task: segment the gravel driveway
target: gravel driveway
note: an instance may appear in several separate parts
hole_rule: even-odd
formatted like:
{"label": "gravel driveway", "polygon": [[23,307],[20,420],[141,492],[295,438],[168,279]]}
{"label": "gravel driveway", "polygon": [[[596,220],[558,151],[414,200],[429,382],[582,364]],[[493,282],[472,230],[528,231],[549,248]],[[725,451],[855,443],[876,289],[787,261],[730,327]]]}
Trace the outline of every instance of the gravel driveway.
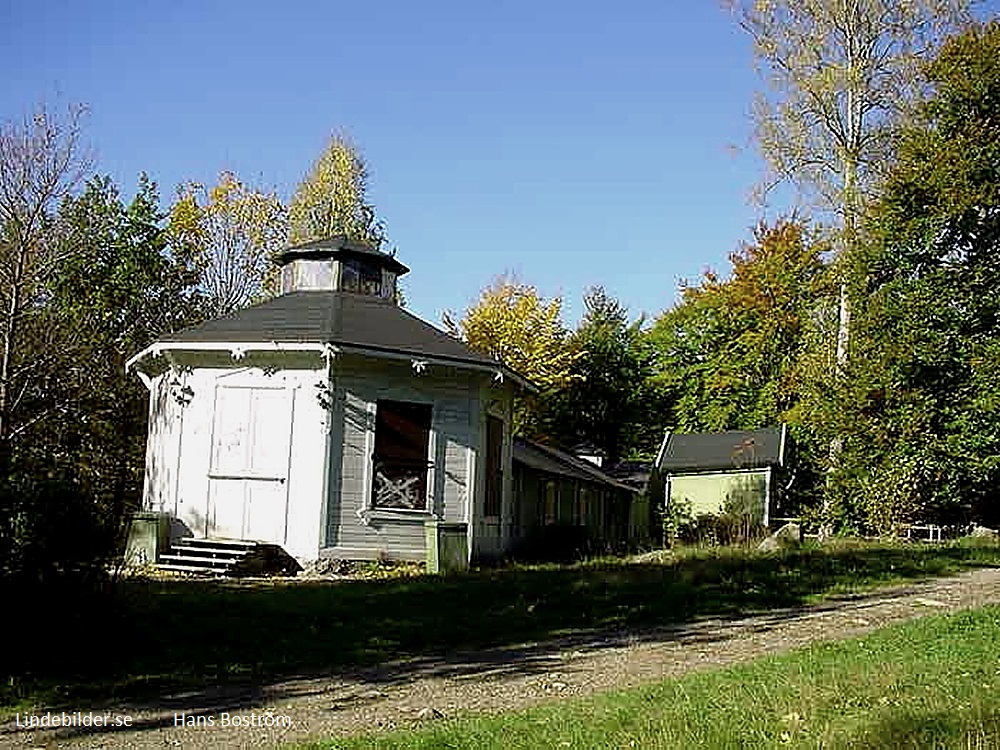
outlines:
{"label": "gravel driveway", "polygon": [[817,641],[846,638],[931,613],[946,612],[1000,602],[1000,569],[981,569],[949,577],[832,600],[813,606],[782,610],[730,620],[706,619],[682,626],[627,633],[606,633],[395,663],[317,678],[291,680],[251,690],[201,691],[168,696],[157,703],[78,707],[78,711],[131,717],[131,729],[85,728],[34,730],[16,726],[16,721],[0,727],[0,747],[174,748],[269,747],[282,743],[401,727],[473,711],[500,712],[575,696],[638,685],[695,670],[734,664]]}

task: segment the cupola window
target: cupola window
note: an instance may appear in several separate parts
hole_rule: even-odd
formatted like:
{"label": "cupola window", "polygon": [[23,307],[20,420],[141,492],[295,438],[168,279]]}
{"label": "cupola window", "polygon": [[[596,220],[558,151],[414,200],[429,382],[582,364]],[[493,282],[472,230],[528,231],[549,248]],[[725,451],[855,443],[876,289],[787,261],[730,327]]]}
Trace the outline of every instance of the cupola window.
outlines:
{"label": "cupola window", "polygon": [[341,272],[340,287],[342,291],[358,293],[370,296],[382,296],[382,270],[373,264],[354,259],[343,259],[341,263]]}

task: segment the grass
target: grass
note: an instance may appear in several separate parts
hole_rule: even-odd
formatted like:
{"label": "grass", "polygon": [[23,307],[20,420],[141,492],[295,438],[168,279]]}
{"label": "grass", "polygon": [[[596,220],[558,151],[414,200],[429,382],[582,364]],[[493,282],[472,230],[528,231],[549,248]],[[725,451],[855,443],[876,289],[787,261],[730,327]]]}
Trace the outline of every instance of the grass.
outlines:
{"label": "grass", "polygon": [[310,749],[408,748],[783,748],[994,748],[1000,746],[1000,607],[990,607],[948,616],[935,616],[881,630],[864,638],[824,644],[722,670],[692,674],[647,687],[554,704],[517,713],[444,721],[429,728],[307,745]]}
{"label": "grass", "polygon": [[324,673],[336,668],[473,648],[510,645],[568,634],[681,623],[702,617],[737,617],[749,612],[801,605],[825,597],[879,585],[943,575],[978,566],[1000,564],[998,544],[894,545],[855,543],[772,554],[725,549],[694,552],[641,562],[607,559],[567,566],[550,565],[477,570],[461,575],[325,582],[123,581],[111,597],[96,601],[12,600],[13,628],[0,669],[0,714],[34,705],[58,708],[89,700],[160,695],[167,691],[230,682],[254,682]]}

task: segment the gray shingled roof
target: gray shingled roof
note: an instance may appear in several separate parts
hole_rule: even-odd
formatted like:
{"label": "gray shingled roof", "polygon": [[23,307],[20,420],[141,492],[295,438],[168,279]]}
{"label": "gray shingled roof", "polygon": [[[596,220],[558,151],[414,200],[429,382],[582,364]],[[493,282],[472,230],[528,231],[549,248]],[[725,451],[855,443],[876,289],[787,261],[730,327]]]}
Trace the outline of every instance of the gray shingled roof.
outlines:
{"label": "gray shingled roof", "polygon": [[538,444],[516,436],[513,440],[513,461],[538,471],[621,490],[635,492],[635,489],[618,481],[604,472],[595,465],[585,460],[551,447]]}
{"label": "gray shingled roof", "polygon": [[421,356],[479,365],[500,366],[491,357],[472,351],[463,343],[414,316],[391,301],[363,295],[333,291],[298,291],[289,293],[211,321],[161,338],[160,342],[180,344],[231,343],[313,343],[355,346],[368,350]]}
{"label": "gray shingled roof", "polygon": [[772,465],[780,465],[784,455],[782,448],[783,428],[778,426],[754,430],[717,433],[685,434],[670,434],[658,468],[669,473],[677,472],[756,468]]}

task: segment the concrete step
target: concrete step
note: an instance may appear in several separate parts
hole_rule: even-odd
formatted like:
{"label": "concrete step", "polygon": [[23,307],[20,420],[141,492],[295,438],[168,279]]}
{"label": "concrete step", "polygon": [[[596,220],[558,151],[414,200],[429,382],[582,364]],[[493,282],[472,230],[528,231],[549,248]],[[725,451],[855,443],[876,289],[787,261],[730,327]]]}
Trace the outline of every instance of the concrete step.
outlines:
{"label": "concrete step", "polygon": [[254,541],[221,539],[181,538],[173,541],[172,546],[176,548],[190,548],[204,550],[210,550],[227,551],[237,553],[243,552],[255,548],[259,543]]}
{"label": "concrete step", "polygon": [[221,567],[225,568],[242,559],[242,557],[205,557],[189,554],[168,553],[160,556],[160,563],[183,565],[188,564],[195,565],[202,564],[208,567],[216,568]]}
{"label": "concrete step", "polygon": [[192,564],[182,564],[184,565],[159,563],[155,567],[160,570],[172,572],[205,575],[219,575],[226,574],[226,571],[216,568],[204,567]]}
{"label": "concrete step", "polygon": [[187,557],[203,557],[222,560],[239,559],[252,552],[253,548],[235,551],[231,550],[222,550],[209,548],[178,546],[172,546],[167,553]]}

